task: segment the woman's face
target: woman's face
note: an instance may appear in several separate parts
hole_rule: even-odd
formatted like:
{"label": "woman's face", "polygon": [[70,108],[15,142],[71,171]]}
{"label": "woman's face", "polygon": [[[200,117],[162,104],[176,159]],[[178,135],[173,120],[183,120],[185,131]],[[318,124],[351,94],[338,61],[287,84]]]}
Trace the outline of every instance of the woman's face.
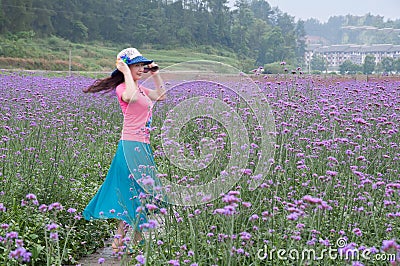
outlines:
{"label": "woman's face", "polygon": [[146,66],[142,63],[137,63],[139,64],[135,64],[129,65],[129,67],[131,71],[132,76],[134,80],[138,80],[141,79],[144,70],[144,66]]}

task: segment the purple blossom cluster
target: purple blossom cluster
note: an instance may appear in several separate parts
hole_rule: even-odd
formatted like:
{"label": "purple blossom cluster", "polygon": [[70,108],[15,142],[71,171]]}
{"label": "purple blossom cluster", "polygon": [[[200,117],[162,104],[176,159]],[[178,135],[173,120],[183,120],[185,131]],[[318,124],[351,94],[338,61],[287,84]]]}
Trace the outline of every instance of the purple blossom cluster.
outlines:
{"label": "purple blossom cluster", "polygon": [[[223,85],[205,86],[200,82],[168,84],[168,100],[155,106],[152,137],[152,144],[160,178],[168,180],[190,190],[213,179],[217,174],[227,181],[235,170],[242,175],[242,179],[212,202],[212,191],[190,195],[199,197],[199,205],[162,207],[153,202],[148,202],[137,210],[148,210],[162,217],[163,223],[151,218],[141,228],[155,233],[155,240],[148,254],[136,254],[132,260],[139,265],[161,260],[164,265],[220,265],[233,260],[244,266],[255,260],[255,251],[265,245],[270,249],[288,247],[321,249],[335,246],[338,238],[345,239],[348,244],[338,250],[344,253],[352,248],[369,249],[376,253],[394,253],[399,260],[400,192],[400,140],[399,136],[400,114],[400,81],[395,78],[370,78],[367,82],[339,77],[297,76],[266,76],[260,79],[259,74],[254,81],[261,90],[251,91],[254,87],[226,78]],[[120,130],[122,117],[114,98],[104,95],[81,95],[81,89],[93,80],[81,77],[62,78],[17,74],[2,74],[0,78],[5,87],[0,91],[1,113],[0,163],[5,166],[0,169],[0,246],[7,246],[7,258],[29,262],[30,252],[15,225],[6,223],[3,217],[8,217],[14,208],[12,198],[19,194],[18,208],[36,212],[47,217],[59,213],[68,214],[74,220],[80,220],[81,199],[88,199],[93,191],[87,188],[100,184],[109,165]],[[246,168],[224,168],[233,156],[228,150],[235,142],[221,124],[206,117],[200,117],[188,122],[182,131],[181,147],[176,154],[195,160],[202,156],[199,147],[206,144],[214,156],[204,156],[200,170],[182,169],[170,163],[167,153],[178,144],[165,137],[176,121],[166,119],[167,112],[184,100],[199,96],[219,99],[240,115],[248,130],[249,146],[240,147],[243,152],[248,151]],[[275,132],[267,132],[258,124],[253,113],[264,111],[239,97],[242,90],[250,90],[250,94],[270,106],[274,117]],[[255,173],[262,149],[261,141],[263,134],[274,136],[274,157],[267,160],[270,172]],[[47,219],[42,228],[54,242],[59,241],[63,223]],[[261,184],[255,189],[250,191],[248,184],[256,179]],[[231,117],[229,111],[219,115],[222,119]],[[152,180],[144,178],[141,182],[152,186]],[[50,197],[46,204],[40,199]],[[103,258],[98,260],[99,265],[105,262]],[[364,265],[358,261],[353,265]]]}
{"label": "purple blossom cluster", "polygon": [[[6,215],[11,214],[11,211],[19,207],[23,208],[26,214],[29,214],[28,218],[23,217],[24,221],[29,220],[29,217],[33,217],[37,215],[42,216],[42,219],[35,221],[37,222],[42,221],[42,224],[35,225],[48,231],[48,238],[56,242],[59,242],[59,231],[64,230],[61,225],[54,222],[46,223],[50,217],[52,218],[56,217],[58,212],[64,210],[64,207],[58,202],[53,203],[48,205],[40,204],[35,194],[29,193],[21,200],[21,204],[18,206],[13,206],[7,210],[4,203],[0,203],[2,207],[2,211]],[[7,258],[0,258],[1,259],[8,259],[11,261],[23,262],[27,263],[31,261],[32,253],[29,249],[33,246],[26,247],[22,234],[20,235],[16,230],[20,229],[18,224],[16,224],[12,219],[10,223],[4,223],[0,224],[0,245],[8,254]],[[80,214],[76,214],[76,209],[70,208],[66,211],[72,216],[72,220],[78,221],[82,218]],[[63,223],[66,224],[65,220]]]}

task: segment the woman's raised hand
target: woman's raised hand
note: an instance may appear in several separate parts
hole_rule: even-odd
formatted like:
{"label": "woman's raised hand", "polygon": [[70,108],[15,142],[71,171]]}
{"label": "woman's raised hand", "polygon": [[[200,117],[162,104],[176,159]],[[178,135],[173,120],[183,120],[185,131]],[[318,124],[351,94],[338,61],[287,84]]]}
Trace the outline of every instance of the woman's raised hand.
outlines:
{"label": "woman's raised hand", "polygon": [[151,62],[153,63],[147,65],[147,69],[148,68],[152,71],[149,71],[151,75],[152,75],[159,72],[158,64],[154,62]]}
{"label": "woman's raised hand", "polygon": [[121,58],[117,58],[116,62],[116,66],[118,70],[124,74],[130,73],[130,71],[129,67]]}

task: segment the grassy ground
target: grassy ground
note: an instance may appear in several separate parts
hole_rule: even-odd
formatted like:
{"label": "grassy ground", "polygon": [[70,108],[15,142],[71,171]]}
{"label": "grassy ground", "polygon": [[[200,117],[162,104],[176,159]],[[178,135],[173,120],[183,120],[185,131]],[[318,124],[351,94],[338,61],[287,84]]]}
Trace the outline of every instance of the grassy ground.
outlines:
{"label": "grassy ground", "polygon": [[[44,39],[29,38],[25,36],[18,36],[13,39],[0,36],[0,68],[11,69],[25,69],[65,71],[71,70],[80,71],[110,71],[114,66],[115,55],[123,48],[134,46],[134,44],[124,44],[116,46],[109,44],[94,43],[90,44],[80,44],[72,43],[56,37],[52,37]],[[148,48],[141,48],[140,51],[143,55],[156,61],[163,68],[179,63],[196,60],[208,60],[215,61],[234,66],[241,69],[246,67],[239,61],[234,53],[220,49],[208,47],[200,47],[195,49],[182,48],[171,50],[159,50]]]}

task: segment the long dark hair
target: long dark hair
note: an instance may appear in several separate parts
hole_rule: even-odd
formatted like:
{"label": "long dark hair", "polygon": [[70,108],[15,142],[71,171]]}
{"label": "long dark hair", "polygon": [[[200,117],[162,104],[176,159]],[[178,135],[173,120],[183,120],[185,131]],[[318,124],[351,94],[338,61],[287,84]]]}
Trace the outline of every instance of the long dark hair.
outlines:
{"label": "long dark hair", "polygon": [[117,71],[114,73],[109,77],[95,80],[93,84],[88,87],[81,90],[85,93],[95,93],[103,91],[105,93],[109,92],[113,90],[120,84],[124,82],[124,76],[121,71]]}

